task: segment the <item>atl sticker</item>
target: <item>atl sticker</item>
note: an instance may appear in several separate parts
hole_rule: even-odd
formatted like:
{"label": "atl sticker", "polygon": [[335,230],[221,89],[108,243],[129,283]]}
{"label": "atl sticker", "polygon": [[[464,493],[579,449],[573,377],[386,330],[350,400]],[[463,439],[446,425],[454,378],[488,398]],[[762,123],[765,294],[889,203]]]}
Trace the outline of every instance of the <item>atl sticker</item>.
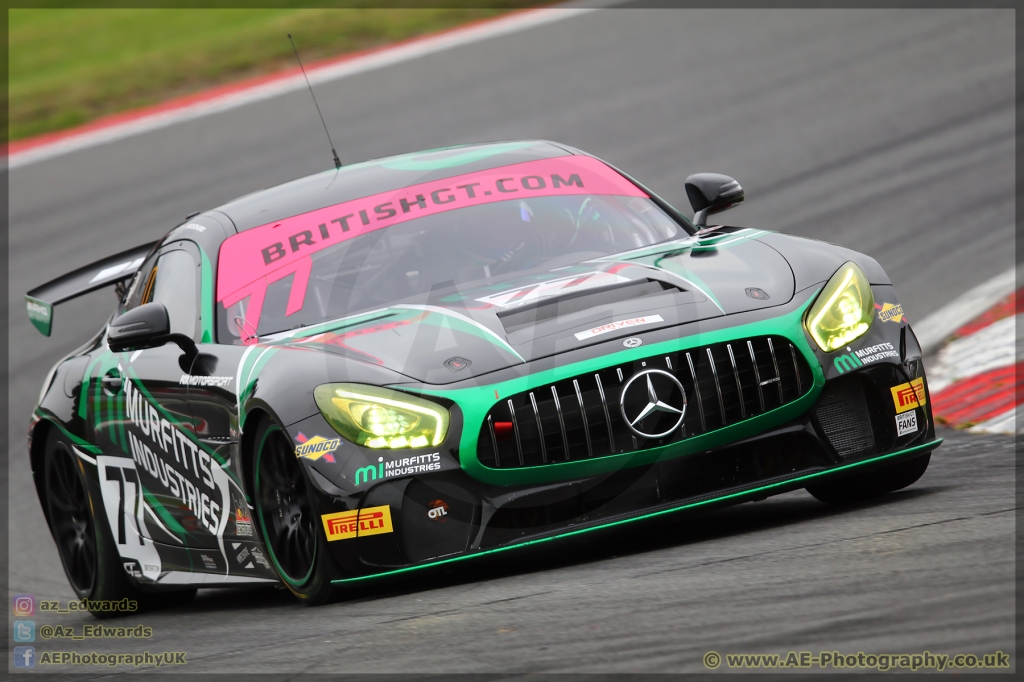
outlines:
{"label": "atl sticker", "polygon": [[328,541],[333,541],[393,532],[389,505],[381,506],[322,515],[322,520]]}

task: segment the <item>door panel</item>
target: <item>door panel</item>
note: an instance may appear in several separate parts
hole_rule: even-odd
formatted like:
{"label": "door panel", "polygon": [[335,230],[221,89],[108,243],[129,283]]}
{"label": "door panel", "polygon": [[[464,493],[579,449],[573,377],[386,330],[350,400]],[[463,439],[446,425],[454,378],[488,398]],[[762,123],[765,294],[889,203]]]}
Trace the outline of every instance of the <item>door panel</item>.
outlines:
{"label": "door panel", "polygon": [[[176,547],[219,549],[217,533],[225,524],[229,498],[227,477],[195,437],[193,420],[187,404],[187,385],[180,380],[191,369],[191,358],[175,344],[169,343],[159,347],[118,353],[104,352],[93,374],[98,380],[91,389],[91,422],[95,424],[97,443],[106,452],[132,458],[142,493],[142,517],[151,523],[136,523],[137,532],[159,543]],[[199,276],[198,250],[191,244],[179,242],[166,246],[144,264],[125,304],[127,309],[150,302],[158,302],[167,306],[173,331],[194,337],[198,329],[197,284]],[[201,561],[195,569],[224,570],[227,558],[221,555],[212,561]]]}
{"label": "door panel", "polygon": [[[104,457],[101,486],[111,528],[129,574],[171,583],[203,581],[201,576],[191,577],[182,571],[219,574],[222,579],[277,578],[255,537],[248,506],[236,471],[238,432],[233,386],[221,380],[220,358],[203,350],[217,347],[200,343],[201,355],[195,359],[173,342],[159,347],[115,353],[103,350],[90,373],[87,404],[96,442],[109,457]],[[126,299],[125,309],[151,302],[161,302],[168,310],[172,331],[196,339],[199,335],[200,256],[197,248],[189,242],[176,242],[165,246],[144,264]],[[189,405],[189,392],[197,390],[210,398],[196,401],[202,408],[197,416]],[[234,358],[224,358],[224,374],[234,380]],[[211,401],[218,406],[213,412],[204,407]]]}

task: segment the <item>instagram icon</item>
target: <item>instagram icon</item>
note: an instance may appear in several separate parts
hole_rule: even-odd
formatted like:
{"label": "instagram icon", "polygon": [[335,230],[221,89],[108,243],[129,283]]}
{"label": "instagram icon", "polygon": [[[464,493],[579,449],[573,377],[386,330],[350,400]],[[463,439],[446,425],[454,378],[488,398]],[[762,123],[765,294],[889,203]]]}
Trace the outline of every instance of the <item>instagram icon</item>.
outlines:
{"label": "instagram icon", "polygon": [[30,616],[34,614],[35,606],[35,600],[33,595],[29,594],[23,594],[21,595],[15,595],[13,599],[13,612],[15,616]]}

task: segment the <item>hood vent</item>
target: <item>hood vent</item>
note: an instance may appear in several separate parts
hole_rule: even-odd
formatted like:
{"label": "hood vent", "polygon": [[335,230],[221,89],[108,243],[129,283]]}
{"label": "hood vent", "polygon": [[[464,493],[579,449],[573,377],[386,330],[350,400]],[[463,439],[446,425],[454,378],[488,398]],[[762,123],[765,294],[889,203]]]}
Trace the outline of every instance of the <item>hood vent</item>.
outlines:
{"label": "hood vent", "polygon": [[544,299],[538,303],[527,305],[498,313],[497,315],[507,333],[534,326],[540,323],[601,306],[615,304],[634,299],[668,293],[673,294],[686,290],[660,280],[644,279],[600,288],[592,289],[563,296]]}

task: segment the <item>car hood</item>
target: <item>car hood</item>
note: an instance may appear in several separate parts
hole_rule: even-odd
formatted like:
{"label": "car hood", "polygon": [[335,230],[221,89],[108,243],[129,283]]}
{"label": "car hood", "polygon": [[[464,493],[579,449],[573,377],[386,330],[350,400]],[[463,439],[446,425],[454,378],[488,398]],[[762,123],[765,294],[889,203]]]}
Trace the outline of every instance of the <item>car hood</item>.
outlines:
{"label": "car hood", "polygon": [[793,298],[795,282],[792,268],[778,250],[756,239],[766,232],[744,228],[728,228],[707,234],[588,261],[548,271],[527,273],[481,287],[405,302],[267,339],[263,342],[341,355],[387,368],[422,383],[444,384],[482,375],[536,359],[656,329],[786,304]]}

